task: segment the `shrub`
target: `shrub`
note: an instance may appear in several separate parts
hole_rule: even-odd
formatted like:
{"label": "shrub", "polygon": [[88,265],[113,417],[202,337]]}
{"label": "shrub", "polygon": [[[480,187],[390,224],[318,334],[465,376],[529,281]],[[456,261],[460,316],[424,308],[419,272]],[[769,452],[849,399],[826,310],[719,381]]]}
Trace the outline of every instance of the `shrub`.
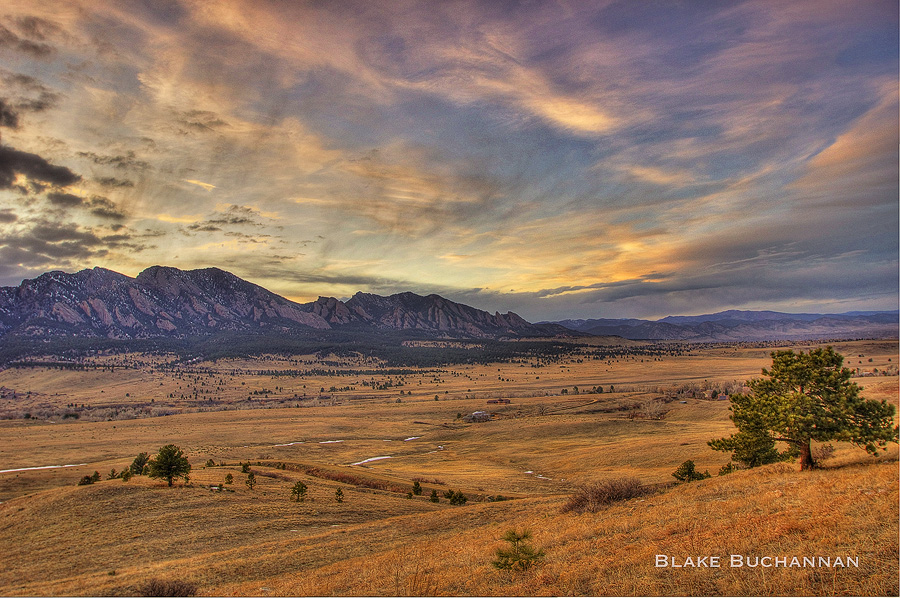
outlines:
{"label": "shrub", "polygon": [[205,462],[205,467],[208,468],[215,467],[216,465],[213,459],[208,459],[206,463]]}
{"label": "shrub", "polygon": [[726,475],[738,470],[739,468],[734,462],[730,461],[721,467],[717,475],[720,476]]}
{"label": "shrub", "polygon": [[519,533],[514,530],[508,530],[502,539],[510,544],[509,548],[496,550],[496,560],[491,562],[494,567],[501,570],[520,571],[527,570],[538,560],[544,556],[544,552],[540,549],[536,549],[525,541],[531,538],[531,532],[527,530]]}
{"label": "shrub", "polygon": [[413,485],[412,492],[414,495],[418,496],[422,494],[422,489],[421,485],[419,481],[415,481]]}
{"label": "shrub", "polygon": [[690,482],[705,479],[711,477],[708,471],[701,474],[695,470],[695,463],[691,460],[687,460],[680,465],[672,475],[674,477],[678,480],[684,482]]}
{"label": "shrub", "polygon": [[577,490],[563,507],[562,512],[574,512],[578,513],[591,512],[596,512],[613,503],[645,495],[653,491],[634,478],[619,478],[585,485]]}
{"label": "shrub", "polygon": [[448,499],[451,505],[461,505],[467,503],[467,497],[460,491],[456,491],[449,489],[444,493],[444,497]]}
{"label": "shrub", "polygon": [[246,463],[241,463],[241,473],[249,473],[250,471],[250,465],[249,461]]}
{"label": "shrub", "polygon": [[112,469],[111,469],[107,477],[108,480],[112,480],[116,479],[120,476],[119,475],[114,468]]}
{"label": "shrub", "polygon": [[93,484],[100,481],[101,480],[101,476],[99,472],[96,471],[90,476]]}
{"label": "shrub", "polygon": [[120,473],[120,478],[125,482],[129,481],[133,475],[133,474],[130,469],[127,469]]}
{"label": "shrub", "polygon": [[88,475],[84,475],[79,481],[77,485],[89,485],[94,483],[92,476]]}
{"label": "shrub", "polygon": [[196,583],[180,580],[171,580],[151,579],[141,586],[138,593],[143,596],[160,597],[183,596],[195,596],[199,588]]}
{"label": "shrub", "polygon": [[436,489],[432,489],[432,490],[429,501],[434,503],[438,503],[440,499],[439,498]]}
{"label": "shrub", "polygon": [[225,476],[224,483],[227,484],[232,484],[233,482],[233,475],[230,473],[229,473]]}

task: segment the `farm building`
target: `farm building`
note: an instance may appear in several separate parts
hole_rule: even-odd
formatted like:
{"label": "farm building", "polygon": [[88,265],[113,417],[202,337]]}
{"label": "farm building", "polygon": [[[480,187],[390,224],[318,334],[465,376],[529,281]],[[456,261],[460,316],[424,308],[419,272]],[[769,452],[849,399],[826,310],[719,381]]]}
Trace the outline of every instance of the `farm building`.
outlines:
{"label": "farm building", "polygon": [[491,418],[491,414],[487,412],[481,411],[477,411],[463,417],[463,420],[468,423],[483,422],[489,421]]}

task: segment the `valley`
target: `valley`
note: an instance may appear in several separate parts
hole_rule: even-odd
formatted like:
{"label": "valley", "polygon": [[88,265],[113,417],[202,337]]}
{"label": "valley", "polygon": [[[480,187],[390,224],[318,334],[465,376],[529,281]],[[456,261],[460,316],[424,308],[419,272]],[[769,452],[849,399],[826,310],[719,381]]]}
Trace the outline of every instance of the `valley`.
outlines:
{"label": "valley", "polygon": [[[209,595],[437,594],[760,593],[773,582],[787,593],[874,593],[896,590],[897,516],[896,444],[877,457],[840,442],[821,470],[809,473],[785,464],[715,476],[729,455],[711,450],[705,442],[733,431],[724,392],[737,392],[770,363],[771,344],[692,345],[608,344],[581,340],[564,352],[498,362],[397,367],[367,356],[272,355],[256,358],[189,360],[166,354],[100,354],[84,357],[39,356],[0,371],[0,538],[14,564],[0,575],[0,594],[141,595],[149,579],[185,579]],[[683,556],[697,552],[766,554],[776,549],[786,553],[839,550],[860,554],[865,567],[835,571],[773,571],[774,578],[759,578],[757,570],[671,573],[653,566],[657,551]],[[897,341],[850,341],[834,343],[867,397],[898,403]],[[182,448],[192,464],[189,481],[168,489],[165,482],[138,475],[127,481],[105,478],[128,468],[135,455],[172,443]],[[562,505],[586,483],[635,477],[655,493],[587,514],[562,514]],[[530,528],[547,553],[546,562],[530,571],[511,575],[492,569],[490,559],[506,528]],[[687,459],[714,477],[687,485],[675,485],[671,473]],[[823,491],[834,497],[825,518],[808,519],[805,506]],[[750,546],[737,530],[752,523],[760,532],[760,543]],[[291,500],[291,486],[301,480],[310,490],[303,504]],[[450,489],[466,495],[466,505],[451,505],[445,495]],[[75,485],[96,470],[102,479],[91,485]],[[245,484],[244,462],[257,479],[254,489]],[[489,413],[488,421],[467,421],[478,411]],[[698,527],[696,512],[706,513],[704,527]],[[794,342],[794,350],[817,346]],[[418,481],[422,495],[410,494]]]}

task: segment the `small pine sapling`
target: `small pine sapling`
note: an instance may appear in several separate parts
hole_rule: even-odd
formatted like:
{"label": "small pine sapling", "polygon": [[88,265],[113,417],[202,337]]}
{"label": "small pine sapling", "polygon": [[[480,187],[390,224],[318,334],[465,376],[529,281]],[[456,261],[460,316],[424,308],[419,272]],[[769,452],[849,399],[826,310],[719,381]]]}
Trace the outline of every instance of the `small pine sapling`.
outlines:
{"label": "small pine sapling", "polygon": [[498,548],[496,552],[496,560],[492,561],[492,565],[499,570],[518,571],[524,571],[528,569],[544,556],[543,550],[534,548],[527,542],[531,537],[530,530],[524,530],[520,533],[512,529],[506,532],[502,539],[509,543],[509,547],[504,549]]}

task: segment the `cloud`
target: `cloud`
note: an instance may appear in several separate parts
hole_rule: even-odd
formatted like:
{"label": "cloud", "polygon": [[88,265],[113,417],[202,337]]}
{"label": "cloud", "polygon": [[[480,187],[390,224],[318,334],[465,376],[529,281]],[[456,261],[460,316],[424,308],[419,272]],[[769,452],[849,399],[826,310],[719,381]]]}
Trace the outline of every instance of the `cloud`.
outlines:
{"label": "cloud", "polygon": [[60,187],[69,186],[81,180],[81,176],[74,173],[66,167],[53,165],[43,158],[35,154],[19,151],[10,147],[0,146],[0,189],[11,189],[16,179],[16,175],[20,174],[32,179]]}
{"label": "cloud", "polygon": [[32,56],[36,58],[46,59],[50,57],[55,51],[54,47],[45,43],[33,41],[29,39],[23,39],[2,25],[0,25],[0,47],[6,47]]}
{"label": "cloud", "polygon": [[112,166],[118,169],[129,171],[143,171],[150,168],[150,164],[147,162],[138,158],[135,151],[130,150],[121,155],[99,155],[93,152],[78,152],[77,155],[88,159],[94,163],[100,165],[107,165]]}
{"label": "cloud", "polygon": [[13,110],[3,99],[0,99],[0,126],[16,129],[19,125],[18,113]]}

